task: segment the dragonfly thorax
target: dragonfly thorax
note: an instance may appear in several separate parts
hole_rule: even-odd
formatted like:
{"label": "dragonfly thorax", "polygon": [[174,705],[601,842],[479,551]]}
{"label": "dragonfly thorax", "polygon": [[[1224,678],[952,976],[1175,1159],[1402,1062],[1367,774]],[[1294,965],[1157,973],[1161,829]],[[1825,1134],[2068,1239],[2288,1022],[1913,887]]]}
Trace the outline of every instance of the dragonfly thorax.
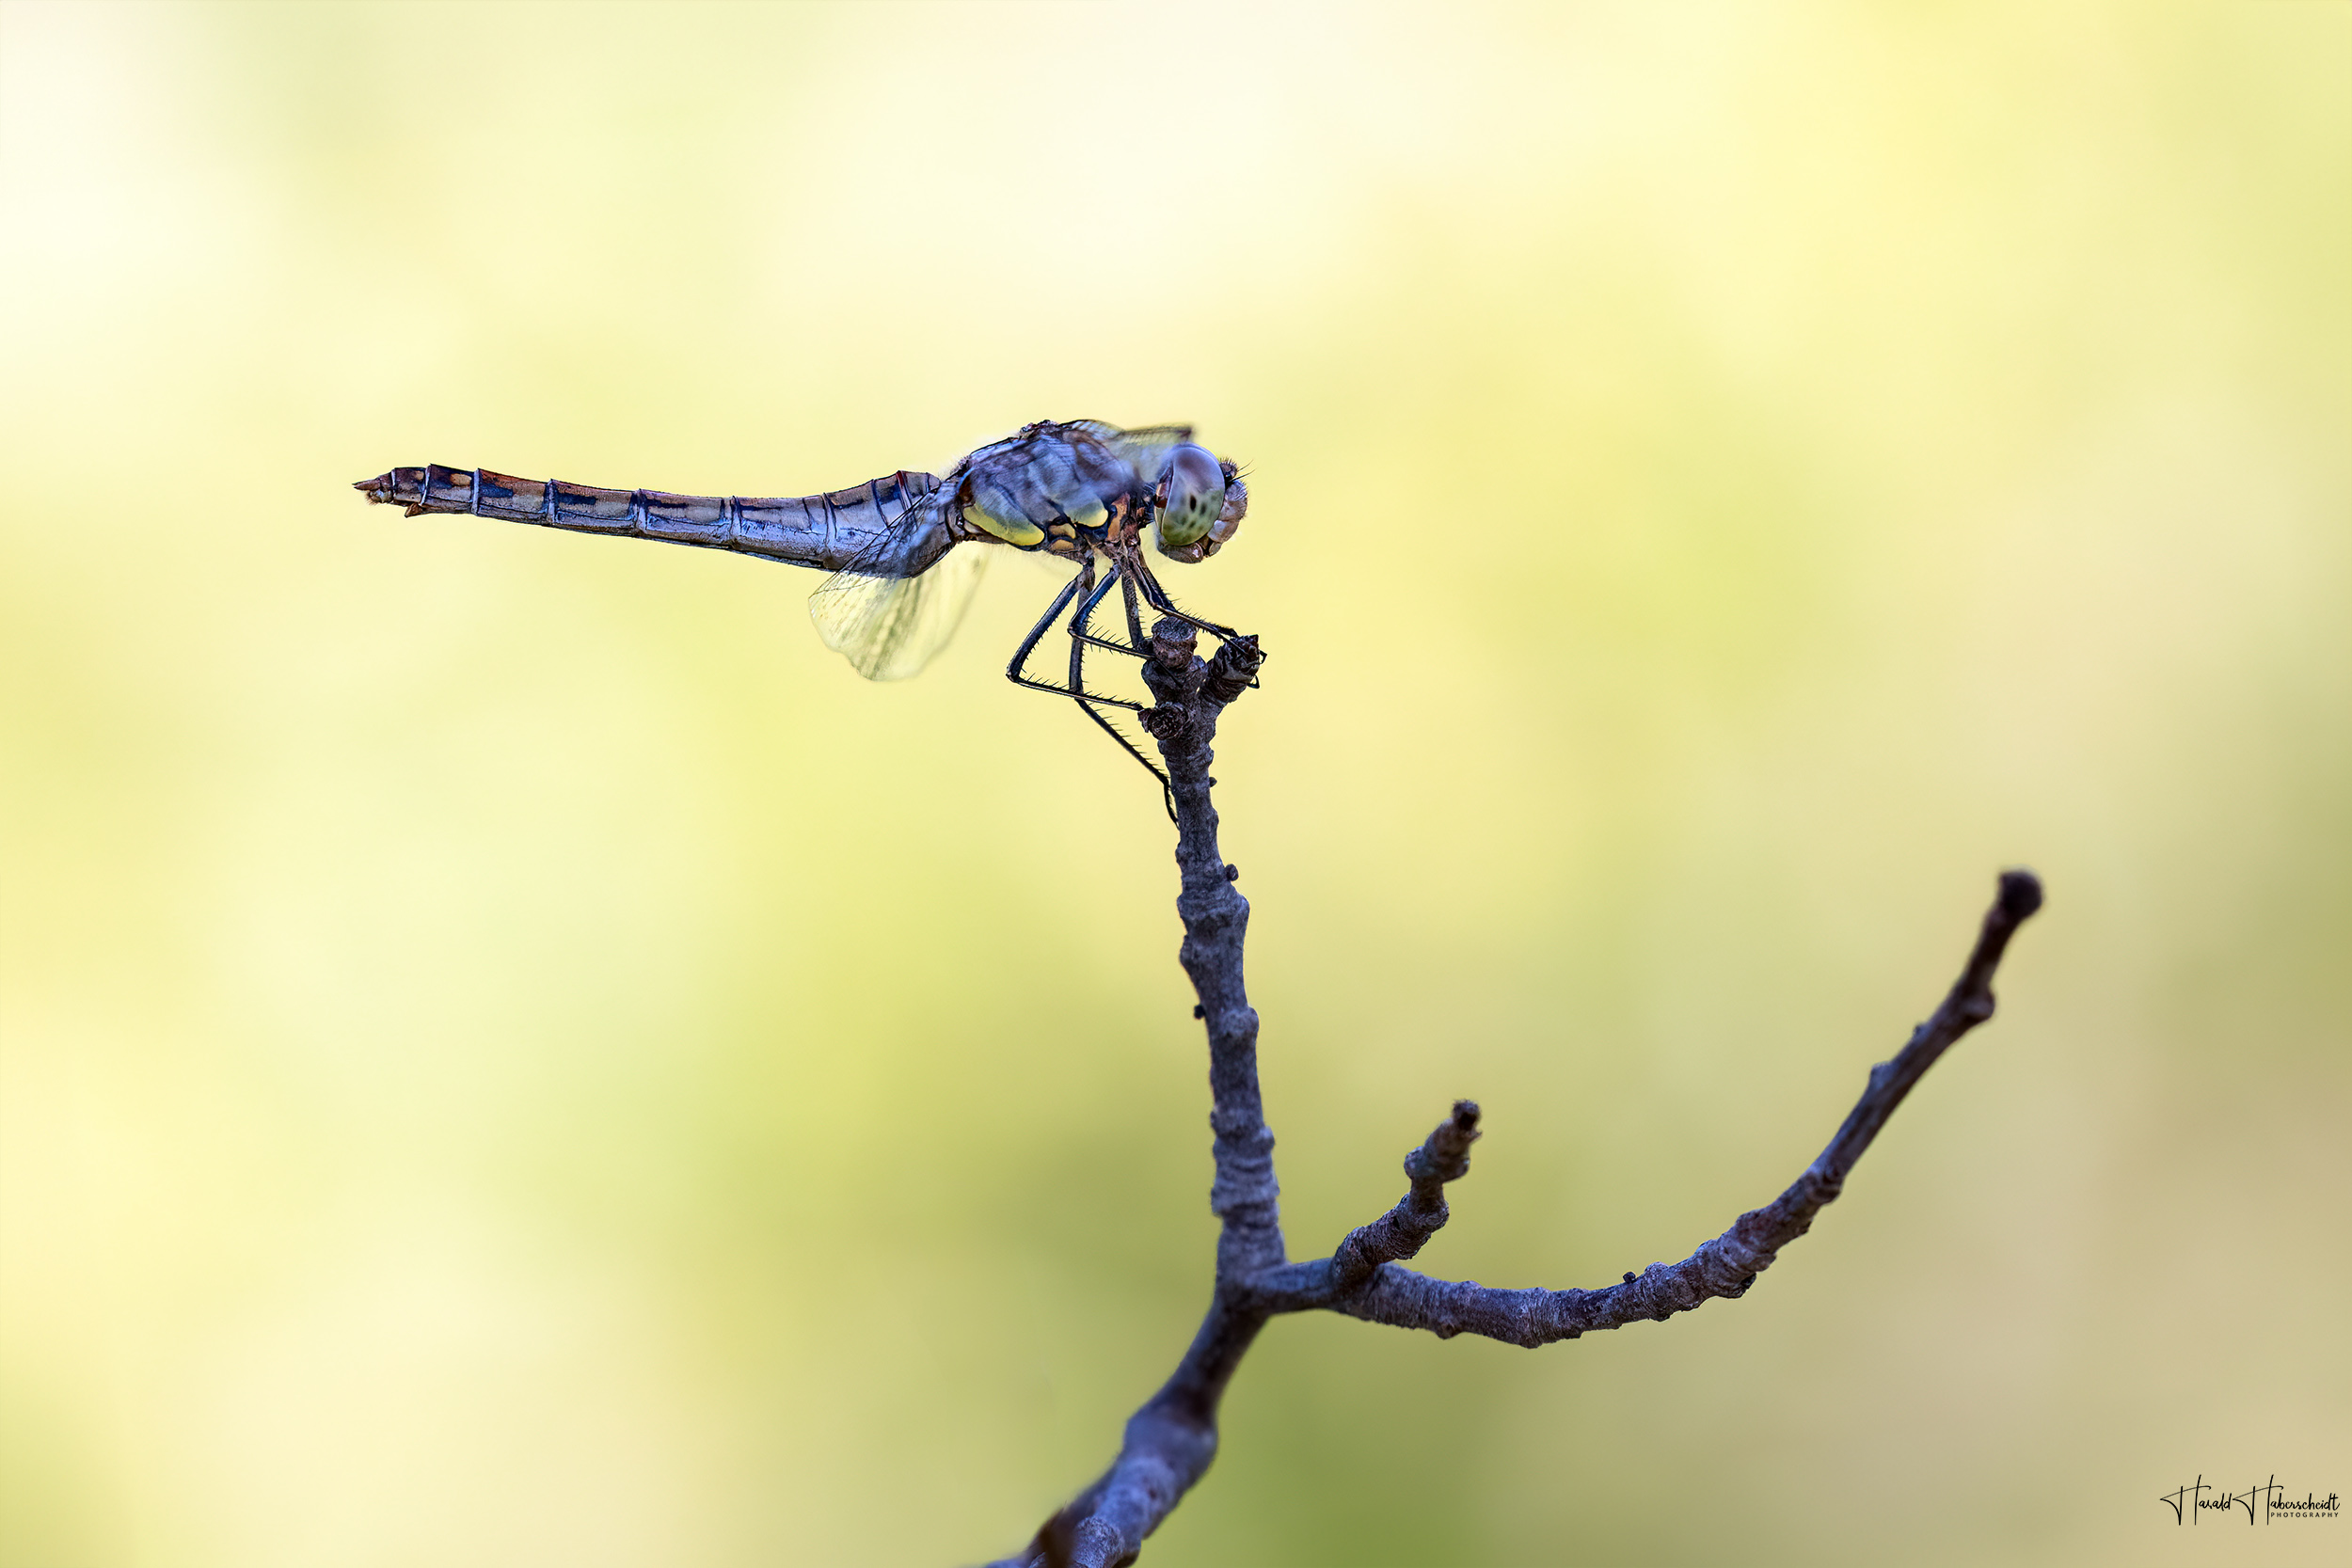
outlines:
{"label": "dragonfly thorax", "polygon": [[1153,526],[1160,552],[1179,561],[1198,562],[1228,541],[1247,508],[1247,492],[1233,466],[1190,441],[1190,427],[1172,426],[1129,431],[1093,421],[1037,423],[969,455],[949,477],[953,527],[960,536],[1073,558],[1114,549],[1131,541],[1146,522]]}

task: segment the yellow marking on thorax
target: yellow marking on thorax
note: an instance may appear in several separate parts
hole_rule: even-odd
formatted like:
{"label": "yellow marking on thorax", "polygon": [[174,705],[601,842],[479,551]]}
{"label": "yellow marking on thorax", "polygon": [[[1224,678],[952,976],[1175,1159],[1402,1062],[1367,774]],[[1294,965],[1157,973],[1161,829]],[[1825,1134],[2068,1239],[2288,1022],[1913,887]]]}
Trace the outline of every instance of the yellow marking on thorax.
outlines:
{"label": "yellow marking on thorax", "polygon": [[1034,547],[1045,539],[1044,531],[1026,518],[999,516],[975,502],[964,506],[962,515],[967,522],[1007,544],[1025,548]]}

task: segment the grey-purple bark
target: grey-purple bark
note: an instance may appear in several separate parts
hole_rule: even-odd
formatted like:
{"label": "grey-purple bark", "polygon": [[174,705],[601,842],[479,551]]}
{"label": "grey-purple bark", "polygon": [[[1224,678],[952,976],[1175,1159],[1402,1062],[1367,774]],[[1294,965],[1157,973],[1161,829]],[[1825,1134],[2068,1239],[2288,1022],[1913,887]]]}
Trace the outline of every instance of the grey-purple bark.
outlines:
{"label": "grey-purple bark", "polygon": [[1215,1175],[1210,1204],[1221,1222],[1212,1301],[1198,1334],[1172,1375],[1128,1421],[1120,1453],[1104,1475],[1043,1524],[1028,1546],[991,1568],[1116,1568],[1135,1561],[1146,1539],[1205,1472],[1216,1452],[1221,1394],[1262,1326],[1276,1314],[1320,1308],[1446,1338],[1467,1332],[1531,1348],[1639,1321],[1661,1321],[1716,1297],[1738,1298],[1841,1190],[1847,1176],[1898,1105],[1946,1050],[1994,1012],[1992,981],[2010,937],[2042,904],[2042,888],[2030,871],[2007,870],[1958,982],[1892,1060],[1874,1066],[1863,1095],[1822,1153],[1772,1202],[1744,1214],[1678,1264],[1657,1263],[1599,1290],[1504,1289],[1438,1279],[1403,1267],[1448,1219],[1443,1186],[1466,1174],[1481,1111],[1466,1100],[1405,1161],[1410,1189],[1387,1214],[1349,1234],[1327,1259],[1288,1262],[1279,1227],[1272,1134],[1263,1117],[1256,1069],[1257,1016],[1245,994],[1243,960],[1248,909],[1218,850],[1209,768],[1218,715],[1249,686],[1262,657],[1251,638],[1227,643],[1204,662],[1182,622],[1160,621],[1144,677],[1158,704],[1143,716],[1167,762],[1179,836],[1181,962],[1194,984],[1209,1041]]}

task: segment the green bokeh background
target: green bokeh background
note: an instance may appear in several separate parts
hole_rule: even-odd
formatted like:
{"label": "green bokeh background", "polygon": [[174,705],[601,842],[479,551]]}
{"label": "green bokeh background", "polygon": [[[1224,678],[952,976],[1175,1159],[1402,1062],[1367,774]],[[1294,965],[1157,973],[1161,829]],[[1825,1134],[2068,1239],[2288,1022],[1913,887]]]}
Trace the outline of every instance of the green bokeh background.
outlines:
{"label": "green bokeh background", "polygon": [[2347,1525],[2178,1529],[2155,1496],[2194,1478],[2352,1492],[2352,5],[1379,8],[1027,6],[0,8],[6,1101],[0,1133],[1,1558],[23,1568],[677,1568],[968,1561],[1009,1549],[1101,1464],[1198,1319],[1212,1257],[1202,1053],[1175,953],[1170,834],[1146,781],[1065,707],[1007,688],[998,667],[1052,578],[1000,563],[953,649],[919,682],[868,687],[817,642],[800,574],[735,558],[364,508],[350,481],[426,459],[620,486],[787,494],[932,467],[1029,419],[1187,420],[1254,469],[1254,510],[1234,548],[1172,583],[1274,651],[1220,743],[1226,847],[1254,904],[1252,977],[1293,1250],[1319,1252],[1401,1191],[1397,1161],[1459,1094],[1484,1101],[1490,1130],[1428,1267],[1493,1283],[1596,1284],[1688,1250],[1789,1180],[1953,974],[1999,865],[2032,864],[2052,892],[2002,978],[2003,1016],[1938,1068],[1822,1221],[1744,1301],[1533,1354],[1320,1319],[1274,1324],[1232,1389],[1218,1465],[1150,1547],[1155,1565],[2340,1561]]}

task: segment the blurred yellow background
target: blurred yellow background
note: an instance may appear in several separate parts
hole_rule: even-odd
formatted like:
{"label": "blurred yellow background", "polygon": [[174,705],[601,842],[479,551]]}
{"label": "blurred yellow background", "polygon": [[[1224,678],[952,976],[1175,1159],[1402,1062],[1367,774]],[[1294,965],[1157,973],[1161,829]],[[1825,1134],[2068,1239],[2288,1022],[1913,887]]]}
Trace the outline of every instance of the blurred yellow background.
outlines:
{"label": "blurred yellow background", "polygon": [[1253,469],[1254,510],[1234,546],[1170,585],[1273,651],[1220,742],[1226,847],[1256,908],[1251,971],[1293,1252],[1320,1253],[1402,1191],[1398,1162],[1459,1094],[1484,1101],[1490,1132],[1426,1267],[1491,1283],[1594,1286],[1689,1250],[1793,1178],[1954,973],[2001,864],[2040,869],[2052,903],[2013,949],[1999,1019],[1935,1070],[1820,1224],[1744,1301],[1533,1354],[1317,1318],[1273,1324],[1232,1391],[1220,1462],[1150,1547],[1154,1565],[2340,1561],[2346,1525],[2180,1529],[2156,1496],[2193,1480],[2352,1492],[2352,5],[2250,2],[2196,7],[42,7],[0,8],[0,321],[5,321],[5,1120],[0,1122],[1,1558],[23,1568],[670,1568],[970,1561],[1009,1550],[1099,1468],[1198,1321],[1211,1260],[1204,1060],[1175,953],[1170,832],[1148,780],[1072,712],[999,676],[1052,577],[1002,562],[950,652],[919,682],[862,684],[806,625],[810,575],[720,555],[365,507],[349,482],[428,459],[614,486],[788,494],[932,467],[1030,419],[1184,420]]}

